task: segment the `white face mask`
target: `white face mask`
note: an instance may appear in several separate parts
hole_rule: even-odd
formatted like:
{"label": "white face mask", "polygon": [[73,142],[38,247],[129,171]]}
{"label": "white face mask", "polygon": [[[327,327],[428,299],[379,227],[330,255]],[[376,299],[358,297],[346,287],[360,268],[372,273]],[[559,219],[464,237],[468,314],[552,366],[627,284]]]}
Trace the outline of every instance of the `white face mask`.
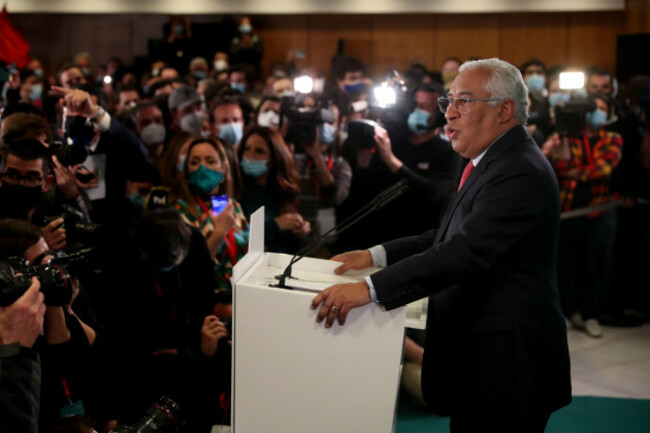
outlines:
{"label": "white face mask", "polygon": [[268,111],[260,113],[258,116],[258,125],[265,127],[278,127],[279,125],[280,117],[278,113],[272,110],[268,110]]}
{"label": "white face mask", "polygon": [[193,113],[185,115],[180,121],[180,126],[182,130],[188,132],[198,134],[201,130],[202,122],[203,118],[201,114],[197,112],[193,112]]}
{"label": "white face mask", "polygon": [[214,69],[217,71],[222,71],[228,69],[229,65],[227,61],[222,59],[221,59],[214,61]]}
{"label": "white face mask", "polygon": [[166,132],[165,127],[161,124],[155,122],[148,125],[141,130],[140,134],[143,141],[145,145],[150,146],[154,146],[158,145],[163,144],[165,140]]}

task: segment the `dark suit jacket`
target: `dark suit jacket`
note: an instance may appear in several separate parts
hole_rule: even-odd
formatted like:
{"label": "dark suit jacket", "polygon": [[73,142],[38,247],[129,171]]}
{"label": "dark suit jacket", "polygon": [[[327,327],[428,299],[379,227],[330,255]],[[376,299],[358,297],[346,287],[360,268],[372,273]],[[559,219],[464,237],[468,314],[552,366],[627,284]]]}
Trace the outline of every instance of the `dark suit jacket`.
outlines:
{"label": "dark suit jacket", "polygon": [[552,411],[569,403],[571,399],[569,359],[564,318],[560,312],[555,267],[560,206],[556,179],[550,164],[520,125],[505,134],[492,145],[451,203],[437,233],[431,233],[384,243],[389,266],[371,277],[379,300],[388,310],[431,295],[422,379],[423,393],[431,408],[442,414]]}

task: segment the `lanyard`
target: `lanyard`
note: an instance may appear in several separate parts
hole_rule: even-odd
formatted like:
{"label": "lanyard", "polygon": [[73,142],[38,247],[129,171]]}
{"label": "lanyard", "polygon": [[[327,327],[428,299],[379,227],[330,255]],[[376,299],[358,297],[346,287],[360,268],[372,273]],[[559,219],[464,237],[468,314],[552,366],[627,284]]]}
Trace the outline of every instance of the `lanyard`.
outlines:
{"label": "lanyard", "polygon": [[[171,310],[168,315],[169,319],[176,324],[177,316],[177,303],[175,294],[172,292]],[[152,275],[152,278],[156,292],[160,299],[164,302],[164,297],[160,283],[155,275]],[[180,288],[180,278],[175,267],[174,270],[176,273],[178,281]]]}
{"label": "lanyard", "polygon": [[[233,266],[237,263],[237,256],[236,251],[237,247],[235,238],[232,228],[227,234],[224,239],[227,248],[227,252]],[[195,196],[195,199],[203,211],[209,216],[211,215],[211,211],[207,207],[203,201],[197,196]]]}
{"label": "lanyard", "polygon": [[[317,173],[312,173],[311,178],[312,182],[316,191],[317,197],[322,198],[320,190],[320,186],[318,180]],[[328,171],[331,173],[333,169],[333,154],[331,151],[328,156],[327,167]],[[312,159],[308,160],[308,164],[310,168],[310,172],[314,163]]]}
{"label": "lanyard", "polygon": [[584,146],[587,158],[588,163],[589,167],[593,165],[593,161],[591,147],[590,142],[586,134],[583,133]]}

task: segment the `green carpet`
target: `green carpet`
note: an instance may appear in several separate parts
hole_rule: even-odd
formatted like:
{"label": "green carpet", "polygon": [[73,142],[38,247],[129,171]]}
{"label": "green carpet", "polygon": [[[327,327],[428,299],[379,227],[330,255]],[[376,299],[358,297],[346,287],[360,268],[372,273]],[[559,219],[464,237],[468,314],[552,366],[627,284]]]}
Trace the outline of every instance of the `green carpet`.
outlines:
{"label": "green carpet", "polygon": [[[650,400],[642,400],[595,397],[574,397],[570,405],[552,414],[545,433],[650,433]],[[449,433],[449,418],[437,416],[414,407],[400,399],[395,433]]]}

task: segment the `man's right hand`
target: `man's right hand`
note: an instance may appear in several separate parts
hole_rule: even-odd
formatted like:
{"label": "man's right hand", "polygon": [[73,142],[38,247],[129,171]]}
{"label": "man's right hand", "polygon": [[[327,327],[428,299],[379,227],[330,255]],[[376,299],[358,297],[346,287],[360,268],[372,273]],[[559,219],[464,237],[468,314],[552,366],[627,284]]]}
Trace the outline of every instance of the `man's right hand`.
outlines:
{"label": "man's right hand", "polygon": [[52,86],[50,93],[52,95],[61,97],[61,105],[67,107],[67,115],[72,116],[77,115],[87,117],[92,117],[96,115],[98,108],[92,101],[89,93],[79,89],[66,89],[62,87]]}
{"label": "man's right hand", "polygon": [[342,274],[350,270],[362,270],[373,266],[372,257],[369,250],[356,250],[337,255],[331,258],[331,260],[336,261],[343,262],[343,264],[335,269],[335,274]]}
{"label": "man's right hand", "polygon": [[43,330],[44,316],[46,309],[44,302],[44,296],[40,289],[40,282],[33,276],[31,286],[27,289],[23,295],[10,306],[6,308],[0,308],[0,344],[5,344],[18,343],[22,346],[30,348],[33,346],[38,336],[42,334]]}

